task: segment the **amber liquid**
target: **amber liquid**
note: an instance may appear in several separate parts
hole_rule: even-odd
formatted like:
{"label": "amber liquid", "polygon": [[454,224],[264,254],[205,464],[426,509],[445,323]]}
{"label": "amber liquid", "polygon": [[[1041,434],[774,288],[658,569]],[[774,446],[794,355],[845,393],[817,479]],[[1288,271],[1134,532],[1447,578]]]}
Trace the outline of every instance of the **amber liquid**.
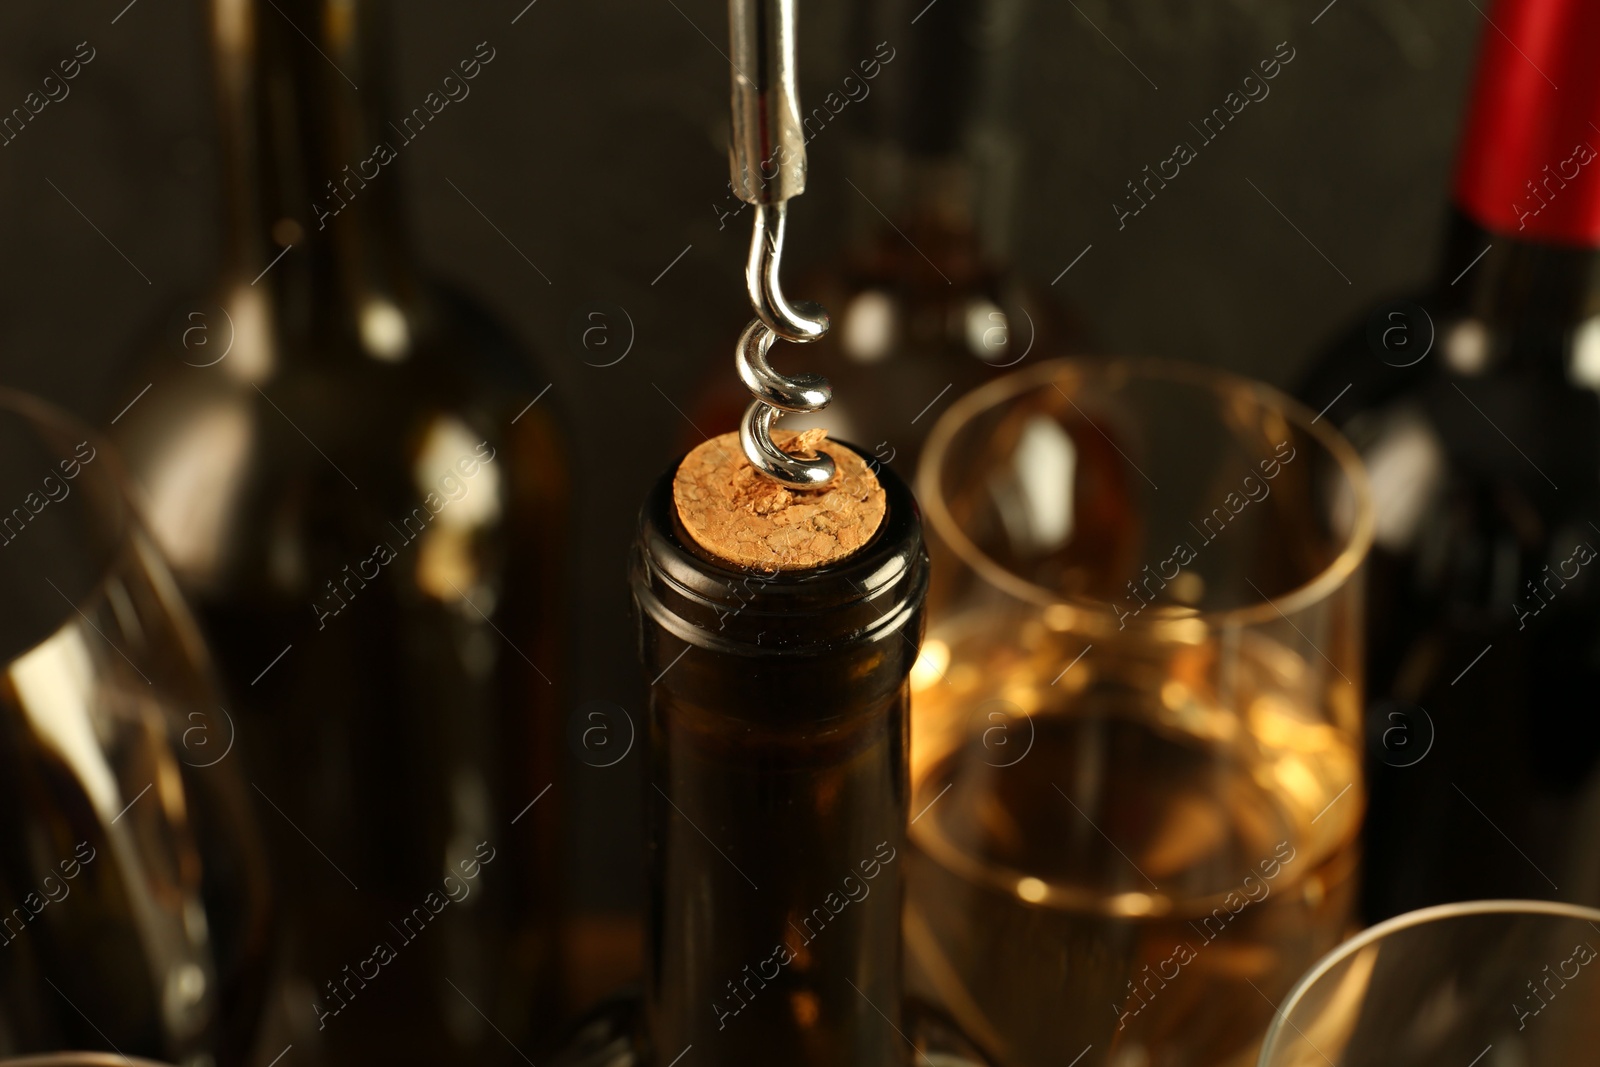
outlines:
{"label": "amber liquid", "polygon": [[[651,704],[651,738],[656,764],[651,801],[651,974],[656,1064],[665,1065],[689,1046],[709,1064],[763,1063],[775,1067],[830,1063],[908,1064],[912,1054],[900,1034],[899,913],[905,856],[904,690],[808,723],[805,709],[774,697],[736,717],[657,693]],[[750,666],[750,677],[784,682],[782,668]],[[776,691],[801,688],[792,677]]]}
{"label": "amber liquid", "polygon": [[1150,1067],[1250,1063],[1277,1004],[1301,974],[1344,935],[1352,906],[1364,790],[1354,741],[1306,704],[1305,661],[1281,648],[1246,635],[1223,661],[1212,644],[1160,649],[1097,646],[1063,674],[1077,652],[1041,626],[1008,628],[991,617],[947,624],[929,640],[924,669],[914,675],[912,849],[906,931],[913,989],[940,1001],[1002,1065]]}

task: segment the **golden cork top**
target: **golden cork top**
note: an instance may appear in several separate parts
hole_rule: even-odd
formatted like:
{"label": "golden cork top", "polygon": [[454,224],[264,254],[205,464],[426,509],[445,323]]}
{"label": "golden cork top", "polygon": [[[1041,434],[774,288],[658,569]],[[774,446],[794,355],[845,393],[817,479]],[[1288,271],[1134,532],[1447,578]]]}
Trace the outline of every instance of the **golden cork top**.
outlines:
{"label": "golden cork top", "polygon": [[826,430],[814,429],[799,433],[778,431],[772,437],[782,451],[803,458],[814,458],[819,451],[833,458],[837,475],[821,489],[789,488],[760,475],[743,455],[737,432],[709,439],[687,455],[674,476],[673,495],[679,518],[690,537],[703,549],[728,563],[770,572],[811,568],[841,561],[868,543],[881,525],[886,511],[886,495],[875,474],[856,451],[826,440]]}

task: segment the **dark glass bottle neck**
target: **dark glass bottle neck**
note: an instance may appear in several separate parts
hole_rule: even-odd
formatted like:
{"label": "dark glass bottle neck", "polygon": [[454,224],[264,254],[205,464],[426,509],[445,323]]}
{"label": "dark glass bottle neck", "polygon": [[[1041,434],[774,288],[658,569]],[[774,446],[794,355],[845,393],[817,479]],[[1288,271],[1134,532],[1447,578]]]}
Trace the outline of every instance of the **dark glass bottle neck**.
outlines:
{"label": "dark glass bottle neck", "polygon": [[669,475],[659,483],[642,512],[631,572],[645,669],[650,677],[650,886],[646,1002],[650,1042],[657,1063],[667,1064],[692,1044],[702,1064],[900,1063],[910,1054],[897,1030],[902,1008],[900,917],[908,796],[906,682],[920,639],[928,570],[915,503],[903,482],[883,471],[889,509],[882,530],[866,548],[841,564],[805,571],[762,575],[718,562],[691,545],[677,525]]}
{"label": "dark glass bottle neck", "polygon": [[[1467,372],[1531,367],[1555,376],[1573,377],[1573,362],[1595,359],[1577,350],[1589,341],[1584,326],[1600,315],[1600,249],[1542,242],[1492,233],[1459,208],[1451,213],[1441,272],[1439,341],[1449,365]],[[1464,327],[1469,332],[1465,342],[1455,332]],[[1451,347],[1465,343],[1471,350]]]}
{"label": "dark glass bottle neck", "polygon": [[1441,280],[1439,339],[1448,366],[1468,376],[1515,368],[1593,388],[1600,386],[1600,331],[1586,328],[1600,312],[1600,63],[1594,62],[1593,43],[1600,31],[1600,5],[1590,0],[1498,0],[1489,7],[1464,126],[1452,197],[1454,205]]}
{"label": "dark glass bottle neck", "polygon": [[380,343],[387,323],[393,333],[394,313],[415,301],[415,286],[402,233],[399,177],[392,162],[373,170],[374,146],[383,141],[404,152],[383,117],[389,78],[383,9],[362,0],[208,0],[218,100],[225,219],[223,252],[225,285],[263,289],[277,327],[290,337],[310,332],[355,331],[376,321]]}
{"label": "dark glass bottle neck", "polygon": [[[944,0],[929,6],[925,0],[874,0],[853,9],[851,68],[844,95],[866,92],[874,98],[858,102],[863,116],[853,124],[862,133],[853,167],[858,183],[897,224],[968,233],[991,260],[1007,256],[1019,150],[1012,126],[1014,77],[1027,0]],[[865,79],[864,71],[881,68],[876,79]]]}
{"label": "dark glass bottle neck", "polygon": [[854,51],[868,57],[885,44],[894,55],[880,102],[871,110],[865,124],[877,139],[891,142],[915,158],[959,157],[967,127],[978,115],[982,101],[974,90],[997,74],[983,47],[981,20],[998,0],[944,0],[930,7],[912,0],[877,0],[857,6],[853,12]]}

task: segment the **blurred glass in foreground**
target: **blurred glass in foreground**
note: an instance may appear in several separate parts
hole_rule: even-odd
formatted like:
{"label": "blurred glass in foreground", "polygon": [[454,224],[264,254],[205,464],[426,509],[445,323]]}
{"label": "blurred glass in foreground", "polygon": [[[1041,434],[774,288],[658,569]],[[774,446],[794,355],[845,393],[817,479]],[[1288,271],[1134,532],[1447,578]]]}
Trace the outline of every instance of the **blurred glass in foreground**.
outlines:
{"label": "blurred glass in foreground", "polygon": [[183,1067],[241,1064],[248,1054],[259,1014],[268,936],[264,861],[237,777],[236,721],[212,691],[205,651],[163,562],[133,515],[118,463],[102,439],[37,401],[0,391],[0,660],[5,664],[0,693],[0,1055],[81,1046],[165,1058]]}
{"label": "blurred glass in foreground", "polygon": [[934,614],[913,681],[911,869],[906,933],[915,986],[945,1006],[998,1063],[1023,1067],[1081,1064],[1160,1067],[1248,1062],[1271,1016],[1271,1000],[1345,933],[1351,910],[1364,791],[1360,757],[1360,569],[1371,535],[1371,507],[1353,450],[1325,423],[1266,386],[1176,363],[1062,360],[1011,376],[961,399],[935,426],[918,478],[935,560]]}
{"label": "blurred glass in foreground", "polygon": [[1258,1067],[1311,1067],[1335,1063],[1343,1067],[1433,1067],[1442,1063],[1479,1067],[1562,1067],[1592,1061],[1600,1041],[1600,951],[1600,910],[1540,901],[1480,901],[1425,909],[1379,924],[1340,946],[1310,970],[1283,1004],[1262,1050]]}
{"label": "blurred glass in foreground", "polygon": [[166,1065],[152,1060],[95,1052],[62,1051],[34,1056],[20,1057],[0,1060],[0,1067],[166,1067]]}

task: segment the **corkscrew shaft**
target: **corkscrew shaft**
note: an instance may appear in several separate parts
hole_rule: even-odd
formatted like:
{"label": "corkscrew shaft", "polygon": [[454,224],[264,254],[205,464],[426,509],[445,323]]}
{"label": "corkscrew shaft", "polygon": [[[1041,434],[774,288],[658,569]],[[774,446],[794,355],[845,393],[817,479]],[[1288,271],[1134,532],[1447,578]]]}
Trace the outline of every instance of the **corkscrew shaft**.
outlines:
{"label": "corkscrew shaft", "polygon": [[800,122],[795,57],[795,0],[729,0],[732,95],[732,136],[730,154],[734,193],[751,204],[780,203],[804,192],[806,172],[804,133]]}
{"label": "corkscrew shaft", "polygon": [[739,337],[735,364],[741,380],[756,398],[745,412],[740,428],[742,450],[757,471],[785,485],[806,488],[821,486],[832,479],[835,465],[825,454],[805,461],[778,450],[771,437],[772,422],[781,414],[819,411],[831,401],[831,386],[821,375],[782,376],[766,360],[774,340],[806,343],[819,339],[828,331],[828,315],[819,305],[803,302],[790,303],[783,294],[779,275],[785,240],[787,200],[804,192],[806,173],[804,133],[800,123],[795,58],[795,0],[729,0],[732,75],[732,131],[730,165],[734,194],[757,207],[746,273],[747,290],[756,316]]}

